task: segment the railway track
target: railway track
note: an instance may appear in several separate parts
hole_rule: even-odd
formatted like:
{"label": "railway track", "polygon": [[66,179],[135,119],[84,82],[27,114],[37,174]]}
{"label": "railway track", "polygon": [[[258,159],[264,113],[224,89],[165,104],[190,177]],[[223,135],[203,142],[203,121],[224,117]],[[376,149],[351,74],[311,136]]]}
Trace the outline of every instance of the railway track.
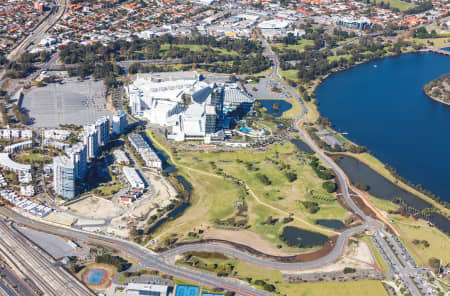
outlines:
{"label": "railway track", "polygon": [[42,291],[42,295],[53,295],[57,296],[62,295],[72,296],[93,295],[91,292],[75,279],[66,271],[62,268],[58,266],[54,262],[41,252],[32,243],[27,240],[19,233],[10,228],[2,222],[0,222],[0,231],[2,234],[0,238],[0,244],[7,254],[9,252],[9,257]]}

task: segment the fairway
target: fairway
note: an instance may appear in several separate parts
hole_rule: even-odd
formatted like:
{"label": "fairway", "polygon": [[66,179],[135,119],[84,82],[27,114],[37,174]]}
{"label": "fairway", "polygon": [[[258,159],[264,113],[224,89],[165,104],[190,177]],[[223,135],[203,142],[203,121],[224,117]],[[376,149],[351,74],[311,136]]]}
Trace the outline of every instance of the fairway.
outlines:
{"label": "fairway", "polygon": [[[245,229],[258,235],[262,240],[258,248],[271,252],[279,252],[276,247],[282,248],[281,252],[296,252],[316,249],[307,249],[287,246],[280,238],[283,227],[287,225],[327,235],[334,234],[332,230],[316,224],[315,220],[324,218],[344,220],[348,217],[348,212],[340,206],[333,195],[323,190],[322,185],[323,181],[318,178],[305,159],[310,156],[301,152],[290,142],[272,145],[265,151],[256,151],[240,150],[231,152],[221,151],[184,151],[169,149],[161,142],[160,138],[149,132],[149,136],[157,147],[171,154],[172,164],[178,169],[178,173],[187,179],[194,188],[191,205],[182,216],[164,225],[153,234],[155,238],[160,240],[172,234],[176,234],[180,240],[188,239],[185,234],[200,228],[216,227],[236,230],[236,239],[245,244],[251,244],[238,230]],[[321,209],[315,214],[307,213],[304,208],[297,207],[297,201],[310,199],[310,191],[321,197],[317,201]],[[285,174],[289,171],[297,176],[295,180],[289,181]],[[270,181],[270,185],[261,183],[260,175],[265,175]],[[243,202],[246,207],[240,210],[236,205]],[[240,223],[246,227],[236,227]],[[248,191],[243,184],[248,186]]]}

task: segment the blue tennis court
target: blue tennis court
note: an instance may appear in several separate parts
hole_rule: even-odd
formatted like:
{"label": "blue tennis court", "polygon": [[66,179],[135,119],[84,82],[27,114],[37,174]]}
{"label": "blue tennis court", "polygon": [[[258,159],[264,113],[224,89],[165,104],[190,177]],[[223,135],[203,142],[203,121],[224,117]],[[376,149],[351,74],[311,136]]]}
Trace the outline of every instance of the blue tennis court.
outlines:
{"label": "blue tennis court", "polygon": [[177,285],[176,289],[175,296],[198,296],[199,294],[199,287],[197,286],[178,285]]}
{"label": "blue tennis court", "polygon": [[104,272],[103,270],[92,270],[89,276],[88,281],[89,284],[100,284],[103,276]]}

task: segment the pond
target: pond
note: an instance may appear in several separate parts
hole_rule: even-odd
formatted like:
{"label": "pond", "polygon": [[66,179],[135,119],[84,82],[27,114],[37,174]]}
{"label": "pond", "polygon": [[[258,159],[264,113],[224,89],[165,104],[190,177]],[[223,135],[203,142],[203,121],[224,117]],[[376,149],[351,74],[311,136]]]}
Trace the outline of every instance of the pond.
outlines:
{"label": "pond", "polygon": [[[275,117],[281,117],[283,113],[291,109],[292,108],[292,104],[284,100],[257,100],[257,102],[259,102],[261,106],[262,107],[266,109],[266,113],[271,115]],[[278,109],[274,108],[274,104],[275,104],[277,103],[279,107]]]}
{"label": "pond", "polygon": [[318,219],[320,220],[316,220],[316,224],[330,228],[335,229],[340,229],[345,227],[345,225],[342,221],[333,219],[328,219],[330,220],[324,219]]}
{"label": "pond", "polygon": [[309,231],[295,227],[290,226],[286,226],[283,231],[280,238],[290,246],[296,246],[302,248],[308,248],[317,246],[321,246],[328,241],[328,237],[319,233]]}
{"label": "pond", "polygon": [[[360,183],[364,184],[368,186],[368,192],[372,195],[379,198],[393,201],[395,199],[400,198],[406,204],[411,207],[420,211],[426,208],[430,208],[431,204],[394,184],[383,176],[379,174],[374,170],[358,160],[352,157],[344,155],[341,155],[337,161],[337,163],[343,170],[350,179],[353,184]],[[439,214],[431,214],[430,221],[434,223],[437,227],[445,232],[450,233],[450,222],[446,218]]]}
{"label": "pond", "polygon": [[298,139],[292,139],[291,142],[293,144],[297,147],[297,149],[303,152],[310,154],[314,153],[314,151],[304,142]]}

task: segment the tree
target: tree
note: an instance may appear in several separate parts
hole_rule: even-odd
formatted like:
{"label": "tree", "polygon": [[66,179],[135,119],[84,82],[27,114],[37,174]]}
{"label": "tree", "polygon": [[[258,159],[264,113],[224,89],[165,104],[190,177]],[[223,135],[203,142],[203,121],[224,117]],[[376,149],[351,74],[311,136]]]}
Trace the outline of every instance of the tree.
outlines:
{"label": "tree", "polygon": [[331,181],[327,181],[323,183],[322,182],[322,186],[327,192],[331,193],[335,191],[337,187],[335,183]]}

